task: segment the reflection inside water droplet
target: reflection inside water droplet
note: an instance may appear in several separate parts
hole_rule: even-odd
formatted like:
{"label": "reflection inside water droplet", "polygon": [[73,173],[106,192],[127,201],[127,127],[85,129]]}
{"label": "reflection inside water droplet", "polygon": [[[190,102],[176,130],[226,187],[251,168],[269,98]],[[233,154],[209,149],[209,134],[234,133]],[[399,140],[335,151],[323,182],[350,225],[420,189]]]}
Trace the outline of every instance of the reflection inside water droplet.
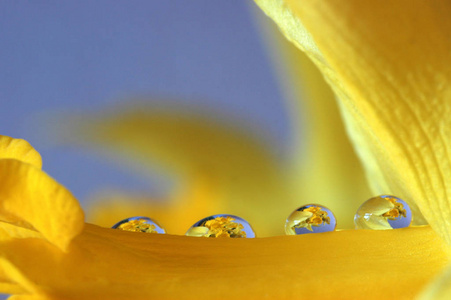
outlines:
{"label": "reflection inside water droplet", "polygon": [[373,197],[362,204],[357,211],[354,220],[356,229],[367,229],[380,230],[395,229],[407,227],[412,223],[412,214],[409,205],[401,199],[397,197],[389,195],[380,195],[382,196]]}
{"label": "reflection inside water droplet", "polygon": [[296,235],[312,233],[319,233],[331,231],[334,231],[336,227],[336,219],[334,215],[331,210],[321,205],[315,204],[309,204],[298,208],[290,214],[286,221],[285,227],[285,231],[287,235]]}
{"label": "reflection inside water droplet", "polygon": [[254,238],[255,234],[252,228],[248,222],[241,218],[233,215],[222,214],[218,214],[204,218],[192,225],[186,234],[187,236],[206,237],[212,237],[217,238],[221,237],[240,238]]}
{"label": "reflection inside water droplet", "polygon": [[138,232],[151,233],[155,233],[164,234],[165,232],[164,228],[160,225],[153,219],[146,217],[138,216],[136,217],[131,217],[123,220],[115,224],[112,228],[114,229],[118,229],[126,231]]}

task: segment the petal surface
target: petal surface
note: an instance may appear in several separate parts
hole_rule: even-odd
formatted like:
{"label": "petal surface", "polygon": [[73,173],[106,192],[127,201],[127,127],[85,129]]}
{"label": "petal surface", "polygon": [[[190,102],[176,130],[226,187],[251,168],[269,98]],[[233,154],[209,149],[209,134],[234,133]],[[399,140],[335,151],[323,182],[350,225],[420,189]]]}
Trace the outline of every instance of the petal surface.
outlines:
{"label": "petal surface", "polygon": [[20,139],[16,139],[6,136],[0,135],[0,159],[16,159],[30,164],[40,169],[42,166],[42,160],[40,155],[27,141]]}
{"label": "petal surface", "polygon": [[451,298],[451,265],[448,265],[444,272],[437,277],[437,279],[432,281],[420,295],[418,298],[420,300],[446,300]]}
{"label": "petal surface", "polygon": [[[329,299],[353,299],[363,297],[373,299],[389,298],[410,299],[438,272],[446,266],[450,248],[428,227],[403,229],[388,231],[368,231],[364,230],[251,239],[220,239],[134,233],[102,228],[87,224],[83,233],[74,239],[67,253],[62,252],[43,239],[19,239],[4,241],[0,244],[2,263],[14,281],[22,283],[37,295],[46,296],[50,299],[198,299],[202,297],[214,298],[249,299],[273,298],[282,299],[312,298]],[[35,255],[29,256],[31,250]]]}
{"label": "petal surface", "polygon": [[[375,194],[390,193],[417,204],[428,221],[447,241],[451,243],[451,161],[450,156],[451,138],[451,72],[448,66],[451,59],[451,3],[444,1],[409,1],[405,0],[386,3],[353,0],[338,3],[334,1],[263,1],[257,0],[258,4],[278,23],[288,38],[298,44],[303,43],[290,33],[299,30],[307,30],[318,50],[312,54],[304,47],[320,68],[338,96],[350,136],[365,168],[369,182]],[[295,28],[297,20],[304,26]],[[317,59],[319,52],[322,59]]]}
{"label": "petal surface", "polygon": [[[80,206],[77,201],[70,192],[41,170],[29,164],[12,159],[0,159],[0,220],[22,227],[40,232],[45,238],[62,249],[66,249],[72,239],[81,232],[84,224],[84,215]],[[16,232],[12,229],[7,229],[6,225],[1,227],[1,230],[6,232],[13,237],[25,231]]]}

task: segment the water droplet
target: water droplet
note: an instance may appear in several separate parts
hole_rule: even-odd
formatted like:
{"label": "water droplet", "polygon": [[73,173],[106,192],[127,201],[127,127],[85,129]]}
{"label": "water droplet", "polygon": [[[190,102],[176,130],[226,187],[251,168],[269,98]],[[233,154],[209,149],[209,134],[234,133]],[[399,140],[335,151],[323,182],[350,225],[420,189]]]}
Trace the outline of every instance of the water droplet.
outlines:
{"label": "water droplet", "polygon": [[160,225],[153,219],[146,217],[139,216],[135,217],[131,217],[123,220],[115,224],[112,228],[114,229],[118,229],[122,230],[135,232],[154,233],[164,234],[165,232],[164,228]]}
{"label": "water droplet", "polygon": [[412,218],[411,209],[407,203],[399,198],[389,195],[381,195],[370,199],[363,203],[359,208],[356,213],[354,220],[357,229],[367,229],[380,230],[395,229],[407,227],[411,224]]}
{"label": "water droplet", "polygon": [[319,233],[331,231],[334,231],[336,227],[336,219],[332,211],[325,207],[321,205],[315,204],[309,204],[300,207],[294,211],[290,214],[286,221],[285,227],[285,231],[287,235],[296,235],[312,233]]}
{"label": "water droplet", "polygon": [[252,228],[248,222],[241,218],[233,215],[222,214],[218,214],[204,218],[192,225],[186,233],[187,236],[206,237],[211,237],[218,238],[216,237],[245,238],[254,238],[255,234]]}

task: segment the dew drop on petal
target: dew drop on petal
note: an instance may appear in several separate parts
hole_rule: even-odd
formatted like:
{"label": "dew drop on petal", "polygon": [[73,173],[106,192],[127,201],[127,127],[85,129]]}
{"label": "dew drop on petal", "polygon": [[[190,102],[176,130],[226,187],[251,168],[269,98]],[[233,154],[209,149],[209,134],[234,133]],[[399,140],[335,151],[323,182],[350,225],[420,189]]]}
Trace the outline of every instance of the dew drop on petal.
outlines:
{"label": "dew drop on petal", "polygon": [[285,224],[285,231],[287,235],[296,235],[312,233],[319,233],[331,231],[335,230],[337,224],[336,219],[334,215],[331,210],[321,205],[315,204],[309,204],[300,207],[291,213],[288,217]]}
{"label": "dew drop on petal", "polygon": [[362,204],[357,211],[354,220],[356,229],[365,229],[382,230],[395,229],[407,227],[412,223],[412,214],[409,205],[401,199],[397,197],[389,195],[381,195],[376,197],[371,198]]}
{"label": "dew drop on petal", "polygon": [[233,215],[223,214],[219,214],[204,218],[192,225],[186,233],[187,236],[204,237],[223,238],[221,237],[230,238],[254,238],[255,234],[252,228],[249,223],[245,220],[239,217]]}
{"label": "dew drop on petal", "polygon": [[131,217],[123,220],[115,224],[112,228],[114,229],[118,229],[126,231],[138,232],[151,233],[165,234],[165,229],[154,220],[150,218],[141,216],[137,216],[135,217]]}

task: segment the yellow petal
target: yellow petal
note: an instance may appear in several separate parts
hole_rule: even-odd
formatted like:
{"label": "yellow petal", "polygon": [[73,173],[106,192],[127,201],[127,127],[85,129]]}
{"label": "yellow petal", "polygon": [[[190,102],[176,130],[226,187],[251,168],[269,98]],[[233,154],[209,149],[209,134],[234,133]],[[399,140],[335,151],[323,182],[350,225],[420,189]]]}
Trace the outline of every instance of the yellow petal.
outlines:
{"label": "yellow petal", "polygon": [[[201,113],[175,107],[165,109],[149,106],[135,106],[132,108],[126,108],[120,111],[80,119],[75,127],[78,131],[70,135],[99,146],[104,150],[106,146],[115,151],[124,154],[123,157],[138,164],[141,168],[145,166],[155,169],[156,165],[162,166],[166,172],[170,170],[175,178],[180,179],[175,189],[177,194],[172,196],[172,204],[182,203],[196,187],[198,181],[208,184],[210,199],[198,202],[207,203],[200,212],[207,210],[221,209],[210,214],[224,213],[237,215],[247,220],[259,230],[259,236],[282,234],[283,230],[280,225],[280,220],[284,220],[293,206],[293,196],[289,191],[290,186],[282,159],[277,158],[270,144],[232,120],[225,121],[217,120],[212,113]],[[187,228],[178,223],[174,215],[170,220],[178,225],[177,232],[185,232]],[[190,210],[184,213],[187,217],[195,210],[193,205]],[[268,217],[260,211],[271,211],[272,217]],[[150,203],[148,211],[154,210]],[[192,219],[191,224],[198,220]],[[154,209],[159,210],[158,204]],[[158,221],[165,223],[164,219]],[[195,187],[189,186],[194,183]]]}
{"label": "yellow petal", "polygon": [[20,238],[44,238],[44,236],[40,233],[33,229],[26,228],[9,223],[4,222],[0,222],[0,239],[6,239],[11,238],[9,239]]}
{"label": "yellow petal", "polygon": [[[0,220],[15,224],[16,225],[39,231],[42,235],[52,243],[64,250],[69,244],[72,239],[81,232],[84,223],[84,216],[80,206],[71,193],[41,170],[29,164],[24,163],[11,159],[0,159]],[[4,226],[1,230],[6,230]]]}
{"label": "yellow petal", "polygon": [[0,293],[11,294],[21,294],[30,293],[23,286],[22,284],[15,281],[10,278],[12,278],[10,273],[0,265]]}
{"label": "yellow petal", "polygon": [[420,300],[447,300],[451,298],[451,264],[445,270],[437,279],[432,281],[421,294],[418,298]]}
{"label": "yellow petal", "polygon": [[230,239],[196,238],[180,236],[143,234],[102,228],[87,224],[83,233],[75,238],[67,253],[63,253],[44,240],[36,239],[19,239],[0,242],[0,264],[11,276],[11,280],[22,283],[36,295],[56,299],[194,299],[201,297],[217,299],[258,299],[265,298],[290,299],[304,297],[326,299],[355,299],[364,295],[369,299],[411,299],[431,277],[442,269],[448,261],[449,247],[428,227],[403,229],[388,231],[343,231],[331,233],[249,239]]}
{"label": "yellow petal", "polygon": [[[11,260],[15,258],[9,260],[5,258],[5,255],[0,256],[0,257],[0,268],[2,273],[6,274],[6,278],[10,281],[10,286],[7,285],[4,287],[9,288],[16,289],[16,292],[23,294],[29,294],[29,296],[34,296],[39,293],[37,289],[36,289],[34,284],[25,276],[24,272],[22,272],[17,268],[14,265]],[[4,293],[10,292],[6,289],[1,291]],[[37,239],[36,239],[36,241],[42,241]]]}
{"label": "yellow petal", "polygon": [[[307,29],[319,50],[311,57],[316,58],[318,51],[322,56],[322,60],[315,60],[338,96],[354,145],[364,165],[374,193],[389,193],[397,195],[409,202],[415,201],[429,222],[447,241],[451,242],[451,216],[450,201],[451,163],[448,155],[451,145],[451,120],[449,116],[451,108],[451,73],[448,66],[451,59],[451,41],[449,34],[451,28],[450,3],[441,1],[395,1],[382,5],[378,2],[353,0],[344,2],[324,1],[257,1],[292,40],[296,39],[290,32]],[[297,20],[304,26],[295,28]]]}
{"label": "yellow petal", "polygon": [[20,139],[16,139],[6,136],[0,135],[0,159],[14,159],[22,161],[30,164],[38,168],[42,168],[42,160],[40,155],[27,141]]}
{"label": "yellow petal", "polygon": [[320,203],[332,210],[339,221],[339,228],[354,228],[353,220],[355,212],[364,201],[372,196],[369,190],[362,167],[348,137],[333,93],[316,66],[312,63],[308,57],[282,36],[276,26],[270,23],[268,18],[258,18],[272,55],[279,80],[288,102],[291,122],[297,135],[292,152],[292,159],[294,168],[292,177],[293,183],[293,190],[298,200],[293,207],[309,203]]}
{"label": "yellow petal", "polygon": [[10,297],[6,300],[48,300],[52,298],[38,296],[30,295],[14,295]]}
{"label": "yellow petal", "polygon": [[[21,294],[26,292],[25,290],[18,285],[13,283],[8,283],[0,282],[0,291],[2,291],[2,293],[9,294]],[[7,298],[10,299],[12,298]]]}

